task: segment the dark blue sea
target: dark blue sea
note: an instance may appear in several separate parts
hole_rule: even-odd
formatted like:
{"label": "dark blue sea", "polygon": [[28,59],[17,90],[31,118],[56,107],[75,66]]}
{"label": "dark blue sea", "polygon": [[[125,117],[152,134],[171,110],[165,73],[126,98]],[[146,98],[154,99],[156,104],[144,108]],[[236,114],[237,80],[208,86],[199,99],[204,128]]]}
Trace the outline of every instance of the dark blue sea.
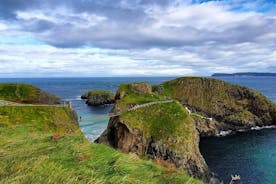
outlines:
{"label": "dark blue sea", "polygon": [[[219,138],[210,138],[201,140],[200,147],[204,157],[211,170],[216,173],[227,183],[230,181],[230,174],[239,174],[242,179],[240,183],[249,184],[276,184],[276,129],[267,129],[252,132],[236,134],[236,135]],[[46,91],[57,95],[66,100],[71,100],[74,108],[82,119],[80,123],[81,130],[89,140],[93,140],[97,138],[106,127],[108,122],[108,118],[107,114],[112,107],[111,106],[99,107],[88,107],[83,100],[80,99],[81,94],[88,90],[95,89],[103,89],[110,90],[114,92],[121,83],[125,83],[142,81],[146,81],[152,84],[157,84],[172,79],[172,77],[138,77],[134,78],[20,78],[0,79],[0,82],[22,82],[31,84],[37,86]],[[233,83],[243,85],[260,91],[273,101],[276,102],[276,77],[221,77],[220,79]]]}

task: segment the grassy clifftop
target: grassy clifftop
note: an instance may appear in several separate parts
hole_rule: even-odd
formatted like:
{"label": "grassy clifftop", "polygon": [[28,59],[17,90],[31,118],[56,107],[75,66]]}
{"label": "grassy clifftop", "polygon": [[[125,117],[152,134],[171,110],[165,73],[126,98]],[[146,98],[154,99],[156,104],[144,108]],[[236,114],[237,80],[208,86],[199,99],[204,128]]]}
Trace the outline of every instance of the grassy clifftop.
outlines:
{"label": "grassy clifftop", "polygon": [[[143,160],[134,155],[123,154],[107,146],[95,144],[87,141],[80,130],[77,124],[77,119],[74,112],[70,109],[66,107],[44,106],[15,106],[9,105],[0,107],[0,183],[40,183],[51,184],[58,183],[75,184],[79,183],[104,184],[108,183],[113,184],[121,184],[123,183],[136,184],[161,183],[159,184],[174,183],[191,183],[198,184],[203,182],[190,178],[185,172],[172,168],[165,168],[151,161]],[[26,96],[29,97],[24,90],[19,94],[11,90],[11,92],[17,96],[7,96],[5,92],[0,91],[0,95],[12,101],[20,99]]]}
{"label": "grassy clifftop", "polygon": [[21,103],[25,103],[44,104],[54,104],[58,103],[60,99],[57,96],[49,94],[34,86],[28,84],[14,83],[0,83],[0,100],[6,100]]}
{"label": "grassy clifftop", "polygon": [[216,120],[240,126],[241,125],[249,124],[252,126],[257,125],[270,124],[276,121],[273,117],[275,113],[275,105],[259,92],[248,88],[228,83],[217,79],[196,77],[184,77],[169,81],[154,87],[154,91],[162,95],[165,95],[177,100],[183,104],[190,107],[194,111],[201,113],[204,115],[215,118]]}
{"label": "grassy clifftop", "polygon": [[179,170],[172,170],[166,169],[150,161],[145,161],[140,159],[133,155],[129,155],[123,154],[109,147],[88,142],[82,134],[77,126],[71,117],[70,110],[66,108],[52,107],[17,107],[8,106],[4,107],[0,107],[0,151],[1,155],[0,164],[0,183],[103,183],[183,183],[187,182],[192,183],[202,183],[192,179],[183,172]]}

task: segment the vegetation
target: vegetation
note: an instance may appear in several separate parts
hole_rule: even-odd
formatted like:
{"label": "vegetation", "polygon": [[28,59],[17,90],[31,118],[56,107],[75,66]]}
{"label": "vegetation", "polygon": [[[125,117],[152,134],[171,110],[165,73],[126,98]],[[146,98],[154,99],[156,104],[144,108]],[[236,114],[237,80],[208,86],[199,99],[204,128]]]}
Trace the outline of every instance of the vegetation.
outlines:
{"label": "vegetation", "polygon": [[[158,140],[162,140],[162,142],[166,143],[174,148],[174,142],[181,143],[186,143],[190,141],[190,135],[194,130],[194,124],[192,119],[182,105],[176,102],[170,102],[172,103],[157,104],[135,110],[136,111],[130,111],[123,113],[120,117],[122,121],[132,128],[136,128],[142,130],[148,138],[153,137]],[[171,138],[175,141],[170,142]]]}
{"label": "vegetation", "polygon": [[[220,80],[210,78],[194,77],[185,77],[172,80],[164,83],[153,87],[154,91],[162,95],[170,97],[178,101],[187,106],[191,107],[194,112],[196,111],[206,116],[210,117],[214,117],[220,120],[224,119],[226,122],[235,121],[237,116],[237,121],[241,121],[245,117],[244,122],[249,119],[254,119],[255,116],[263,116],[263,112],[270,112],[270,106],[276,106],[264,96],[260,93],[254,90],[244,87],[236,85],[231,84]],[[265,119],[266,117],[261,117]],[[269,114],[273,114],[272,112]]]}
{"label": "vegetation", "polygon": [[112,99],[114,99],[114,94],[111,92],[107,90],[93,90],[89,91],[83,94],[82,97],[83,98],[87,99],[88,98],[93,95],[104,95]]}
{"label": "vegetation", "polygon": [[135,156],[121,153],[104,145],[100,145],[88,142],[82,134],[77,126],[71,110],[67,108],[58,107],[18,106],[0,106],[0,153],[1,157],[0,162],[0,183],[67,183],[65,184],[81,183],[106,184],[104,183],[116,184],[127,183],[131,184],[136,183],[176,183],[203,183],[190,177],[184,172],[180,170],[172,168],[165,168],[151,161],[142,160]]}
{"label": "vegetation", "polygon": [[0,100],[4,100],[16,102],[21,103],[30,103],[41,104],[39,103],[46,104],[54,104],[58,103],[60,99],[57,96],[49,94],[45,92],[44,92],[38,88],[28,84],[7,83],[6,83],[0,83]]}
{"label": "vegetation", "polygon": [[[123,111],[127,110],[130,107],[138,104],[142,104],[151,102],[156,101],[166,100],[166,97],[161,95],[159,95],[156,93],[139,93],[133,89],[131,85],[133,84],[121,84],[119,88],[116,95],[117,96],[121,95],[121,96],[120,100],[116,102],[116,107],[120,109]],[[139,83],[133,83],[136,84],[146,84],[143,82]]]}

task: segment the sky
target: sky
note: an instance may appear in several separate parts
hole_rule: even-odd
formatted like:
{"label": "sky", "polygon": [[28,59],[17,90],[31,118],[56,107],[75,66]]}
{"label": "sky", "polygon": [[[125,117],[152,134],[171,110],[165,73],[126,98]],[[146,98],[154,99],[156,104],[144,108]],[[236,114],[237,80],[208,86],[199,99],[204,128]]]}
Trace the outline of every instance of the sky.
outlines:
{"label": "sky", "polygon": [[220,72],[228,73],[239,72],[276,72],[276,0],[219,0],[215,1],[199,0],[42,0],[0,0],[0,77],[97,77],[130,76],[205,76]]}

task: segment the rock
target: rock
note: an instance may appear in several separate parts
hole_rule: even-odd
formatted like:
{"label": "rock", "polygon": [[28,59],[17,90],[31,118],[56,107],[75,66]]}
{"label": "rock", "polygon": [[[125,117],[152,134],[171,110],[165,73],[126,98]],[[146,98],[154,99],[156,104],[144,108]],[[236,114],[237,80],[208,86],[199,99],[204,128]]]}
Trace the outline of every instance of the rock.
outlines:
{"label": "rock", "polygon": [[148,94],[152,93],[152,88],[150,84],[145,82],[140,82],[142,83],[132,83],[131,85],[131,89],[135,92],[141,94]]}
{"label": "rock", "polygon": [[92,90],[85,93],[80,97],[83,99],[87,99],[86,102],[87,105],[92,106],[98,106],[102,105],[111,104],[115,102],[114,95],[114,94],[108,91],[102,90]]}
{"label": "rock", "polygon": [[217,79],[197,77],[184,77],[169,81],[164,83],[154,88],[162,95],[166,95],[182,103],[184,106],[188,106],[191,110],[203,116],[212,118],[214,120],[210,122],[201,119],[197,119],[197,127],[202,136],[214,136],[220,131],[232,130],[235,131],[241,129],[249,129],[255,126],[263,126],[276,124],[276,105],[260,93],[254,90],[244,87],[228,83]]}
{"label": "rock", "polygon": [[144,94],[151,94],[152,92],[152,87],[149,83],[145,82],[139,82],[141,83],[124,84],[120,85],[120,86],[116,93],[115,98],[117,100],[124,98],[127,94],[131,92],[131,93]]}

